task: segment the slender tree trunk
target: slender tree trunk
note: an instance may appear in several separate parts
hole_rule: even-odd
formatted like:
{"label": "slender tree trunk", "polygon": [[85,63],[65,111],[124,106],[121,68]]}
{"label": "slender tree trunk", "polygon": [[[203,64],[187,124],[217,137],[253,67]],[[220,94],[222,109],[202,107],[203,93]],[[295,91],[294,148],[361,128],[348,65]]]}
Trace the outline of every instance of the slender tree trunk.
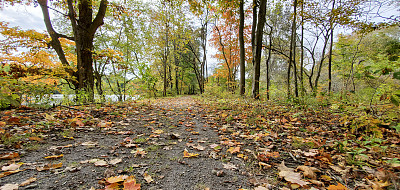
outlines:
{"label": "slender tree trunk", "polygon": [[256,36],[256,45],[255,57],[252,59],[255,60],[254,67],[253,85],[252,90],[252,97],[256,99],[259,99],[259,89],[260,69],[260,63],[261,59],[262,45],[263,31],[266,18],[265,19],[266,11],[266,4],[267,0],[261,0],[260,5],[260,11],[258,17],[257,29]]}
{"label": "slender tree trunk", "polygon": [[[330,94],[332,87],[332,57],[333,41],[333,34],[334,30],[333,23],[333,19],[331,16],[330,23],[331,34],[330,37],[330,49],[329,54],[328,71],[328,91]],[[332,13],[334,10],[335,4],[335,0],[333,0],[332,9]]]}
{"label": "slender tree trunk", "polygon": [[268,56],[266,60],[266,64],[267,78],[266,76],[267,80],[267,98],[269,101],[270,97],[270,64],[272,49],[272,27],[270,27],[271,33],[270,31],[269,39],[269,43]]}
{"label": "slender tree trunk", "polygon": [[287,94],[288,98],[290,98],[291,92],[290,84],[291,66],[293,65],[294,70],[295,88],[295,96],[298,97],[297,82],[297,74],[295,60],[296,39],[296,24],[297,4],[297,0],[294,0],[294,12],[292,24],[292,28],[290,42],[289,61],[288,67],[287,80]]}
{"label": "slender tree trunk", "polygon": [[255,53],[255,46],[257,23],[257,17],[258,13],[257,12],[258,4],[258,0],[253,0],[253,10],[252,14],[253,18],[252,17],[253,23],[252,23],[251,40],[252,56],[252,64],[254,67],[255,59],[254,61]]}
{"label": "slender tree trunk", "polygon": [[240,13],[239,35],[240,51],[240,91],[240,95],[244,95],[245,93],[245,53],[244,36],[243,32],[244,28],[244,0],[240,0],[240,5],[239,3],[240,9],[239,11]]}
{"label": "slender tree trunk", "polygon": [[318,86],[318,82],[320,77],[323,64],[323,63],[325,59],[325,54],[327,47],[325,46],[327,46],[330,35],[329,33],[330,31],[328,28],[324,37],[325,39],[324,38],[324,43],[322,52],[320,62],[318,63],[320,63],[317,74],[314,84],[315,91]]}
{"label": "slender tree trunk", "polygon": [[304,69],[304,19],[303,15],[304,9],[304,3],[302,0],[301,5],[301,10],[302,14],[301,19],[301,43],[301,51],[300,68],[300,83],[301,93],[303,97],[305,93],[305,91],[303,79],[304,71],[303,67]]}

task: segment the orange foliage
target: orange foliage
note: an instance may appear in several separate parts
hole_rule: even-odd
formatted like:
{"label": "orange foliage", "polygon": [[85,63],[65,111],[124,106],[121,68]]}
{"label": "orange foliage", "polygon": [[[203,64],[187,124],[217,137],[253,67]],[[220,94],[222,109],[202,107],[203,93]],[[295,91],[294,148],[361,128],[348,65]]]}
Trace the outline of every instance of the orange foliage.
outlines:
{"label": "orange foliage", "polygon": [[[213,56],[219,60],[220,60],[219,65],[214,74],[217,78],[218,77],[226,78],[229,82],[234,80],[237,68],[240,62],[240,58],[239,33],[239,14],[237,6],[235,1],[224,1],[224,3],[220,3],[219,7],[215,7],[214,11],[220,12],[221,16],[213,29],[211,40],[212,45],[217,48],[218,52]],[[244,32],[244,36],[246,49],[246,60],[248,63],[251,59],[251,25],[245,22]],[[244,19],[250,19],[249,17]]]}

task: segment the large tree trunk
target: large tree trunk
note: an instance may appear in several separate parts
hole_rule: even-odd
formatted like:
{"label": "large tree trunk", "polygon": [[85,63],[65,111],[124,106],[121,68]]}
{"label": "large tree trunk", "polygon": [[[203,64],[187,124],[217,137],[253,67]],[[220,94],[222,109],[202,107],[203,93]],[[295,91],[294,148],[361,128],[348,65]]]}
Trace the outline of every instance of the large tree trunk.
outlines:
{"label": "large tree trunk", "polygon": [[262,45],[263,31],[266,18],[265,19],[266,11],[266,1],[268,0],[261,0],[260,7],[260,9],[258,17],[257,29],[256,36],[255,55],[253,59],[254,61],[255,59],[254,66],[254,73],[253,80],[252,93],[252,97],[256,99],[259,99],[259,89],[260,69],[261,53],[262,49]]}
{"label": "large tree trunk", "polygon": [[239,3],[240,9],[240,15],[239,34],[240,52],[240,95],[244,95],[245,91],[245,53],[244,36],[243,32],[244,28],[244,4],[243,0],[240,0],[240,5]]}
{"label": "large tree trunk", "polygon": [[[98,12],[94,20],[93,19],[92,1],[88,0],[78,0],[78,7],[79,19],[76,19],[77,13],[74,9],[72,0],[68,0],[68,14],[74,34],[73,38],[57,33],[52,26],[48,9],[48,4],[47,0],[38,0],[42,10],[47,31],[51,35],[52,40],[50,44],[57,54],[61,62],[65,66],[70,66],[66,58],[60,42],[58,38],[66,38],[75,41],[77,56],[77,71],[70,70],[70,68],[66,71],[70,74],[71,78],[67,79],[74,87],[76,91],[85,91],[88,95],[88,101],[94,101],[94,84],[93,61],[92,55],[93,49],[93,41],[96,30],[103,24],[103,20],[106,12],[107,4],[107,0],[101,0]],[[76,77],[76,80],[72,79],[72,76]]]}

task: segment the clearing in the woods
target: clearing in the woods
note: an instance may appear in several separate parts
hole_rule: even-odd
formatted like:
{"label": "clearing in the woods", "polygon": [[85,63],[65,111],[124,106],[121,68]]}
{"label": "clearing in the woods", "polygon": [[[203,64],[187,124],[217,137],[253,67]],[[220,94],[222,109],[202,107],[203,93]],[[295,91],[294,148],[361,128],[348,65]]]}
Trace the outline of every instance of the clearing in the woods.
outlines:
{"label": "clearing in the woods", "polygon": [[[399,142],[399,132],[371,118],[346,114],[326,108],[317,109],[239,100],[235,101],[213,100],[186,96],[184,97],[155,99],[121,104],[100,104],[81,106],[61,106],[45,110],[29,108],[1,111],[0,130],[1,139],[0,156],[0,183],[1,189],[181,189],[307,189],[399,189]],[[375,134],[375,138],[362,134]]]}

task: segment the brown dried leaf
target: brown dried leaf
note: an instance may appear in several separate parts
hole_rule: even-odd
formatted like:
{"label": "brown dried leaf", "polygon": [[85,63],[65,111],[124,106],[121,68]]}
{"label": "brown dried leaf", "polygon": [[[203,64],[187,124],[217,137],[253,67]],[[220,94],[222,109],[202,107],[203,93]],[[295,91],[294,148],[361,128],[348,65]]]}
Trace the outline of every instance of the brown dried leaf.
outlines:
{"label": "brown dried leaf", "polygon": [[330,168],[339,173],[343,175],[346,175],[349,171],[349,169],[348,168],[344,169],[340,168],[342,167],[336,166],[330,166]]}
{"label": "brown dried leaf", "polygon": [[317,177],[316,172],[322,172],[318,169],[313,167],[303,166],[299,166],[295,169],[298,170],[299,170],[303,171],[303,175],[306,177],[310,178],[311,179],[316,179]]}
{"label": "brown dried leaf", "polygon": [[17,164],[11,164],[7,166],[3,166],[2,169],[2,171],[11,171],[18,170],[22,164],[23,163],[19,164],[21,163]]}
{"label": "brown dried leaf", "polygon": [[154,181],[150,175],[146,172],[143,174],[143,176],[147,183],[150,183]]}
{"label": "brown dried leaf", "polygon": [[9,153],[5,153],[0,155],[0,160],[7,159],[13,159],[19,157],[19,155],[20,154],[11,152]]}
{"label": "brown dried leaf", "polygon": [[313,157],[317,155],[318,154],[318,150],[316,149],[311,149],[307,152],[303,152],[304,156],[309,157]]}
{"label": "brown dried leaf", "polygon": [[109,162],[111,165],[115,165],[123,161],[122,160],[121,158],[116,158],[114,159]]}
{"label": "brown dried leaf", "polygon": [[97,142],[87,141],[89,142],[85,142],[80,145],[87,146],[97,146],[98,144],[98,142]]}
{"label": "brown dried leaf", "polygon": [[201,146],[202,145],[199,145],[195,146],[191,146],[195,149],[201,151],[205,150],[205,147]]}
{"label": "brown dried leaf", "polygon": [[97,166],[103,167],[104,166],[108,166],[108,163],[106,161],[102,160],[99,160],[95,162],[94,165]]}
{"label": "brown dried leaf", "polygon": [[17,173],[21,171],[24,171],[22,170],[15,170],[13,171],[8,171],[1,173],[0,174],[0,178],[7,176],[12,174]]}
{"label": "brown dried leaf", "polygon": [[34,177],[30,178],[21,183],[19,186],[26,186],[36,181],[38,179],[36,178],[32,178]]}
{"label": "brown dried leaf", "polygon": [[280,169],[279,175],[280,177],[285,179],[287,181],[293,184],[297,184],[303,187],[310,183],[307,182],[302,180],[301,179],[301,174],[299,173],[293,172],[295,171],[291,168],[289,168],[284,165],[284,161],[282,161],[282,162],[278,167],[279,171]]}
{"label": "brown dried leaf", "polygon": [[56,169],[62,167],[62,163],[54,164],[50,164],[50,163],[42,167],[37,167],[36,169],[39,171],[43,171],[52,169]]}
{"label": "brown dried leaf", "polygon": [[231,147],[226,151],[229,152],[232,154],[234,154],[240,152],[240,147]]}
{"label": "brown dried leaf", "polygon": [[19,188],[18,184],[6,184],[2,186],[1,185],[0,190],[18,190],[18,186]]}
{"label": "brown dried leaf", "polygon": [[43,139],[38,137],[29,137],[28,139],[32,141],[36,141],[41,142],[43,141]]}
{"label": "brown dried leaf", "polygon": [[121,182],[128,178],[128,176],[126,175],[119,175],[121,176],[116,176],[105,179],[107,180],[105,181],[111,184]]}
{"label": "brown dried leaf", "polygon": [[230,163],[224,164],[223,162],[223,166],[225,169],[232,170],[238,169],[237,166],[233,165],[235,164]]}
{"label": "brown dried leaf", "polygon": [[268,190],[268,188],[261,186],[259,186],[254,189],[255,190]]}

